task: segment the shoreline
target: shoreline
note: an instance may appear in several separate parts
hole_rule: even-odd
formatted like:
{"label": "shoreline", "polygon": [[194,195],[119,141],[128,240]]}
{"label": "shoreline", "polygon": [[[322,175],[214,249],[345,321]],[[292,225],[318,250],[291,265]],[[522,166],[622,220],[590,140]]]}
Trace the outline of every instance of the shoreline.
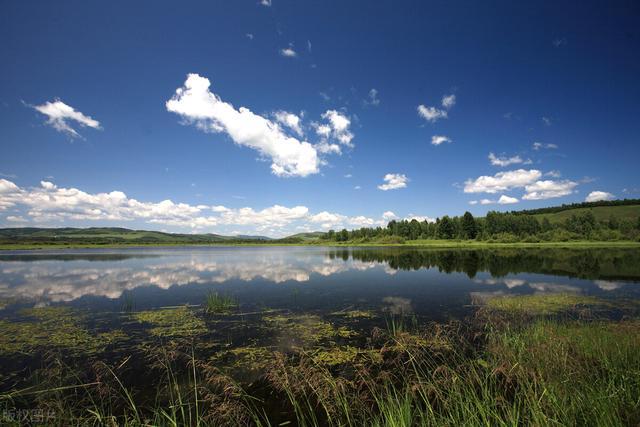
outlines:
{"label": "shoreline", "polygon": [[408,241],[404,243],[344,242],[322,243],[318,242],[300,243],[270,243],[266,242],[256,243],[205,243],[201,244],[187,243],[130,243],[96,244],[73,243],[65,244],[0,244],[0,253],[19,250],[31,251],[77,249],[92,249],[147,248],[151,249],[158,248],[187,248],[220,247],[314,247],[391,247],[428,249],[481,249],[504,248],[640,248],[640,242],[628,241],[579,241],[557,242],[534,242],[494,243],[475,241],[457,241],[434,240],[430,241]]}

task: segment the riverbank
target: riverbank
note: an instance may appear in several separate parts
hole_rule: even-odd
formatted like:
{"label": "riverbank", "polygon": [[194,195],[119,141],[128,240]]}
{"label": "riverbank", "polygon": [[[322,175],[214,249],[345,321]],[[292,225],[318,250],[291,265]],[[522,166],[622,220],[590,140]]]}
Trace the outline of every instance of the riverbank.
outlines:
{"label": "riverbank", "polygon": [[341,247],[385,247],[450,248],[462,249],[511,248],[633,248],[640,248],[640,242],[630,241],[585,241],[547,242],[527,242],[499,243],[470,240],[409,240],[402,243],[350,242],[337,242],[315,241],[291,243],[271,242],[241,243],[237,242],[204,244],[182,243],[126,243],[104,244],[77,243],[51,244],[26,243],[16,244],[0,244],[0,251],[31,250],[89,249],[94,248],[116,249],[121,248],[145,248],[182,247],[186,248],[215,247],[283,247],[310,246]]}

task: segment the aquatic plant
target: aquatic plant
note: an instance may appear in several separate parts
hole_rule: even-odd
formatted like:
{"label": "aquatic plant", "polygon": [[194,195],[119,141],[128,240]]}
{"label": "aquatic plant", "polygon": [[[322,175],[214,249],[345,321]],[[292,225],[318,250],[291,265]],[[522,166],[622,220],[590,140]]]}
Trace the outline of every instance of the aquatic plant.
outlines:
{"label": "aquatic plant", "polygon": [[221,295],[216,292],[211,292],[207,294],[205,305],[205,312],[211,314],[220,314],[229,312],[238,306],[237,301],[232,297],[228,295]]}
{"label": "aquatic plant", "polygon": [[144,311],[133,314],[133,318],[142,323],[152,324],[152,328],[148,330],[151,334],[160,337],[190,337],[204,333],[207,331],[204,321],[196,316],[187,306],[168,308]]}
{"label": "aquatic plant", "polygon": [[51,350],[60,349],[75,353],[94,354],[103,351],[106,346],[127,338],[126,334],[120,330],[114,330],[101,333],[90,333],[85,326],[86,319],[84,313],[65,307],[43,307],[26,309],[20,312],[23,320],[17,321],[0,320],[0,354],[30,354],[43,349]]}

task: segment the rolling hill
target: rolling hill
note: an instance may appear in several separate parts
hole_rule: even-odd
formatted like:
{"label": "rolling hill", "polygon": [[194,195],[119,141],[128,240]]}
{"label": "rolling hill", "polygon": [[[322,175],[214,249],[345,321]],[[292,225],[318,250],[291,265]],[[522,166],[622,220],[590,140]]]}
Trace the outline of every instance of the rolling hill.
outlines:
{"label": "rolling hill", "polygon": [[93,227],[89,228],[10,228],[0,229],[0,244],[13,244],[17,243],[24,244],[117,244],[208,244],[230,242],[247,242],[268,241],[272,239],[262,236],[225,236],[214,234],[179,234],[140,230],[132,230],[124,228],[100,227]]}

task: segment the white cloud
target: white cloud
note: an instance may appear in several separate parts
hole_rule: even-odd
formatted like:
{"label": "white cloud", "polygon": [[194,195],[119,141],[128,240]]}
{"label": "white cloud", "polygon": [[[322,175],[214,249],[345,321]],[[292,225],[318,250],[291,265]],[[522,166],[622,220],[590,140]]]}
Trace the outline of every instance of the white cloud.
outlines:
{"label": "white cloud", "polygon": [[361,188],[361,186],[360,185],[356,185],[355,187],[354,185],[354,190],[360,190]]}
{"label": "white cloud", "polygon": [[517,170],[497,173],[493,176],[481,176],[473,180],[470,179],[465,182],[464,193],[495,193],[508,190],[514,188],[520,188],[532,183],[541,177],[542,173],[538,170],[529,170],[519,169]]}
{"label": "white cloud", "polygon": [[253,40],[254,39],[254,35],[251,33],[246,33],[245,35],[249,40]]}
{"label": "white cloud", "polygon": [[88,116],[59,100],[51,102],[47,102],[41,105],[32,106],[34,109],[48,117],[46,123],[55,129],[68,135],[75,138],[80,136],[78,132],[68,123],[72,121],[83,127],[89,127],[95,129],[101,129],[100,123],[96,120]]}
{"label": "white cloud", "polygon": [[542,200],[561,197],[572,194],[578,183],[568,180],[557,181],[551,180],[544,180],[542,181],[538,181],[525,187],[526,194],[521,198],[525,200]]}
{"label": "white cloud", "polygon": [[559,147],[555,144],[549,143],[546,144],[538,142],[534,142],[532,146],[533,150],[537,151],[541,149],[556,149]]}
{"label": "white cloud", "polygon": [[256,150],[263,156],[270,158],[272,162],[271,167],[273,173],[279,176],[305,176],[317,173],[321,163],[316,149],[308,142],[299,140],[286,134],[279,125],[259,115],[244,107],[237,109],[231,104],[223,101],[219,96],[209,90],[210,84],[209,80],[196,74],[189,74],[183,87],[177,89],[175,94],[166,104],[167,110],[180,115],[188,123],[195,124],[198,128],[207,132],[226,132],[236,144],[249,147]]}
{"label": "white cloud", "polygon": [[441,103],[442,105],[445,109],[449,109],[453,107],[455,105],[456,101],[456,96],[453,94],[449,95],[447,95],[443,96]]}
{"label": "white cloud", "polygon": [[605,201],[614,199],[615,197],[614,195],[608,192],[600,191],[591,191],[585,199],[585,202]]}
{"label": "white cloud", "polygon": [[469,203],[470,205],[474,205],[478,204],[478,201],[476,200],[473,200],[469,201]]}
{"label": "white cloud", "polygon": [[495,201],[488,199],[481,199],[480,202],[481,206],[482,205],[494,204],[495,202]]}
{"label": "white cloud", "polygon": [[382,216],[383,219],[387,221],[389,221],[393,219],[397,219],[398,217],[394,212],[390,211],[385,211]]}
{"label": "white cloud", "polygon": [[502,196],[499,198],[497,203],[500,204],[514,204],[519,202],[520,201],[516,198],[504,195],[500,195]]}
{"label": "white cloud", "polygon": [[290,47],[280,49],[280,54],[285,57],[295,57],[297,56],[297,52],[294,50],[292,46],[288,46]]}
{"label": "white cloud", "polygon": [[418,215],[417,215],[410,213],[406,219],[405,217],[406,220],[411,221],[415,219],[416,220],[420,222],[424,222],[425,221],[430,223],[434,223],[437,221],[433,218],[428,216]]}
{"label": "white cloud", "polygon": [[385,191],[397,189],[404,188],[406,187],[409,180],[404,174],[390,174],[385,175],[383,179],[385,183],[378,186],[378,189]]}
{"label": "white cloud", "polygon": [[515,164],[523,163],[523,159],[517,155],[509,158],[505,157],[498,157],[493,154],[495,153],[490,152],[488,157],[492,165],[496,166],[505,167],[510,165]]}
{"label": "white cloud", "polygon": [[561,172],[556,170],[552,170],[544,174],[545,176],[549,176],[553,178],[560,178],[561,176]]}
{"label": "white cloud", "polygon": [[421,104],[417,107],[418,114],[423,118],[428,121],[433,123],[440,119],[444,119],[448,118],[448,111],[455,105],[456,101],[456,96],[453,94],[443,96],[441,101],[442,109],[437,107],[432,107]]}
{"label": "white cloud", "polygon": [[429,107],[421,104],[417,107],[418,115],[430,122],[435,122],[440,119],[447,118],[448,114],[446,110],[442,110],[435,107]]}
{"label": "white cloud", "polygon": [[543,116],[541,119],[544,125],[547,126],[551,126],[552,122],[552,120],[548,117]]}
{"label": "white cloud", "polygon": [[380,100],[378,97],[378,93],[377,89],[373,88],[369,91],[368,96],[369,97],[364,100],[365,105],[377,106],[380,104]]}
{"label": "white cloud", "polygon": [[[88,221],[106,223],[117,221],[120,225],[124,222],[140,222],[202,232],[206,231],[211,232],[229,227],[239,227],[244,229],[243,234],[257,233],[277,236],[291,234],[294,229],[301,227],[311,229],[324,228],[351,228],[367,226],[383,226],[387,222],[384,216],[377,219],[361,215],[351,216],[325,211],[313,214],[306,206],[288,206],[274,205],[260,210],[249,207],[233,208],[217,205],[193,205],[165,200],[158,202],[143,202],[129,197],[121,191],[112,191],[108,193],[88,193],[75,188],[61,188],[48,181],[42,181],[39,186],[30,188],[21,188],[10,181],[0,179],[0,209],[4,207],[24,211],[24,216],[12,215],[6,217],[7,221],[18,222],[28,221],[37,224],[55,224],[84,223]],[[385,212],[385,217],[391,213]]]}
{"label": "white cloud", "polygon": [[431,144],[437,146],[443,143],[451,143],[452,141],[449,137],[442,135],[433,135],[431,139]]}
{"label": "white cloud", "polygon": [[303,131],[301,125],[301,118],[297,115],[289,112],[283,111],[278,111],[274,114],[277,121],[282,124],[286,126],[295,132],[298,136],[303,137]]}
{"label": "white cloud", "polygon": [[260,0],[260,4],[263,6],[268,7],[272,6],[272,0]]}
{"label": "white cloud", "polygon": [[[320,116],[328,122],[324,123],[311,123],[315,128],[317,135],[321,138],[321,142],[315,146],[320,152],[327,153],[334,152],[340,155],[342,145],[353,148],[352,140],[354,136],[350,129],[351,121],[347,116],[335,110],[328,110]],[[331,140],[337,141],[337,144],[331,142]]]}

